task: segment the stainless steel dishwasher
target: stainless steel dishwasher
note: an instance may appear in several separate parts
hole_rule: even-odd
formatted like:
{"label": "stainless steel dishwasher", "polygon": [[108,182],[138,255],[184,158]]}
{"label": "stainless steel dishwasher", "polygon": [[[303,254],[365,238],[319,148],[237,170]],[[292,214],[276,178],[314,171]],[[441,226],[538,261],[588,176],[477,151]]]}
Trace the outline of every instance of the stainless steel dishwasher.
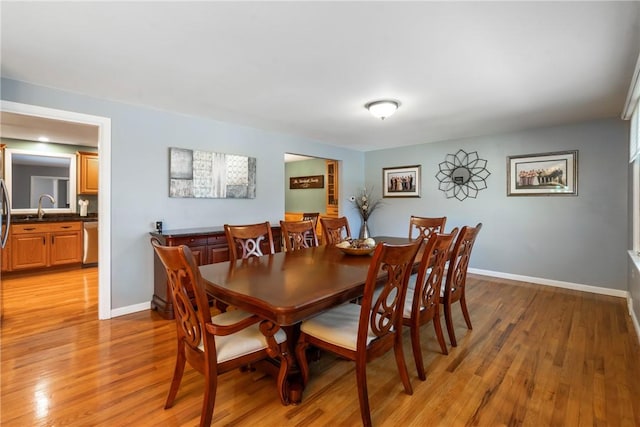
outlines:
{"label": "stainless steel dishwasher", "polygon": [[93,221],[89,222],[83,222],[83,266],[92,266],[97,265],[98,261],[98,221]]}

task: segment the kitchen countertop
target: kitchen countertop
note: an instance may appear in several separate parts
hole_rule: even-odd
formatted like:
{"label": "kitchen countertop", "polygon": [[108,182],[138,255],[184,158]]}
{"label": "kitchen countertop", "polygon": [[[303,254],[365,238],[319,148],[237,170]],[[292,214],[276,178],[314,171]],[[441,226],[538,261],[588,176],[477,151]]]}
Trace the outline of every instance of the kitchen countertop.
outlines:
{"label": "kitchen countertop", "polygon": [[19,224],[38,223],[56,222],[67,221],[95,222],[99,220],[96,214],[90,214],[86,217],[82,217],[77,214],[45,214],[42,219],[38,219],[36,215],[12,215],[11,219],[11,223]]}

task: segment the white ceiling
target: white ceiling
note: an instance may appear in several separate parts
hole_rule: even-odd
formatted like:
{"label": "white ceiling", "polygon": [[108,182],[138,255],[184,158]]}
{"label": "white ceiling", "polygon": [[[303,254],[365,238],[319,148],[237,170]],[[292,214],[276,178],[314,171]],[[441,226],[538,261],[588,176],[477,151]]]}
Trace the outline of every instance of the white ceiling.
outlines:
{"label": "white ceiling", "polygon": [[[1,2],[1,76],[82,94],[292,134],[358,150],[369,150],[475,136],[621,115],[640,47],[639,2],[246,2]],[[383,121],[374,118],[363,108],[366,103],[384,97],[402,102],[396,114]]]}

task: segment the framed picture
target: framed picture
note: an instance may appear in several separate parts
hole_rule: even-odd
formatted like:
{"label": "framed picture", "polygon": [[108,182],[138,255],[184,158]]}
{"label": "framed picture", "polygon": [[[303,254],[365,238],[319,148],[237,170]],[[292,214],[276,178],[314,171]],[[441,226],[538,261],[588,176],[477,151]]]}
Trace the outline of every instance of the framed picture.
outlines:
{"label": "framed picture", "polygon": [[290,177],[290,189],[317,189],[324,188],[324,175],[317,175],[313,176]]}
{"label": "framed picture", "polygon": [[421,165],[415,165],[413,166],[407,166],[383,168],[383,197],[420,197],[420,190],[421,180],[420,171]]}
{"label": "framed picture", "polygon": [[256,198],[256,158],[246,156],[170,147],[169,173],[170,177],[169,188],[169,197],[182,198],[228,198],[251,199]]}
{"label": "framed picture", "polygon": [[507,196],[530,196],[577,195],[578,181],[578,150],[513,156],[507,157]]}

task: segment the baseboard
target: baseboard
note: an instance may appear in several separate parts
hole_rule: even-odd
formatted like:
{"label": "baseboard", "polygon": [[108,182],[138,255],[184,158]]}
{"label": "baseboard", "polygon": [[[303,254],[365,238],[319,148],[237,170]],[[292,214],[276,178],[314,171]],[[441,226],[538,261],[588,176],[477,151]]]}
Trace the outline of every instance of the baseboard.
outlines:
{"label": "baseboard", "polygon": [[[474,274],[507,279],[537,284],[600,294],[624,298],[628,299],[629,313],[632,318],[636,332],[640,338],[640,326],[633,310],[632,301],[627,291],[613,289],[593,286],[540,278],[486,270],[473,268],[469,268],[468,272]],[[132,305],[111,310],[111,317],[117,317],[137,312],[151,309],[150,302],[143,303]]]}
{"label": "baseboard", "polygon": [[628,298],[628,292],[625,290],[619,290],[574,283],[547,279],[513,274],[479,269],[472,268],[468,268],[468,272],[476,274],[525,282],[561,288],[581,291],[612,296],[624,298]]}
{"label": "baseboard", "polygon": [[148,310],[151,308],[150,302],[143,303],[132,305],[111,310],[111,317],[117,317],[138,312]]}

